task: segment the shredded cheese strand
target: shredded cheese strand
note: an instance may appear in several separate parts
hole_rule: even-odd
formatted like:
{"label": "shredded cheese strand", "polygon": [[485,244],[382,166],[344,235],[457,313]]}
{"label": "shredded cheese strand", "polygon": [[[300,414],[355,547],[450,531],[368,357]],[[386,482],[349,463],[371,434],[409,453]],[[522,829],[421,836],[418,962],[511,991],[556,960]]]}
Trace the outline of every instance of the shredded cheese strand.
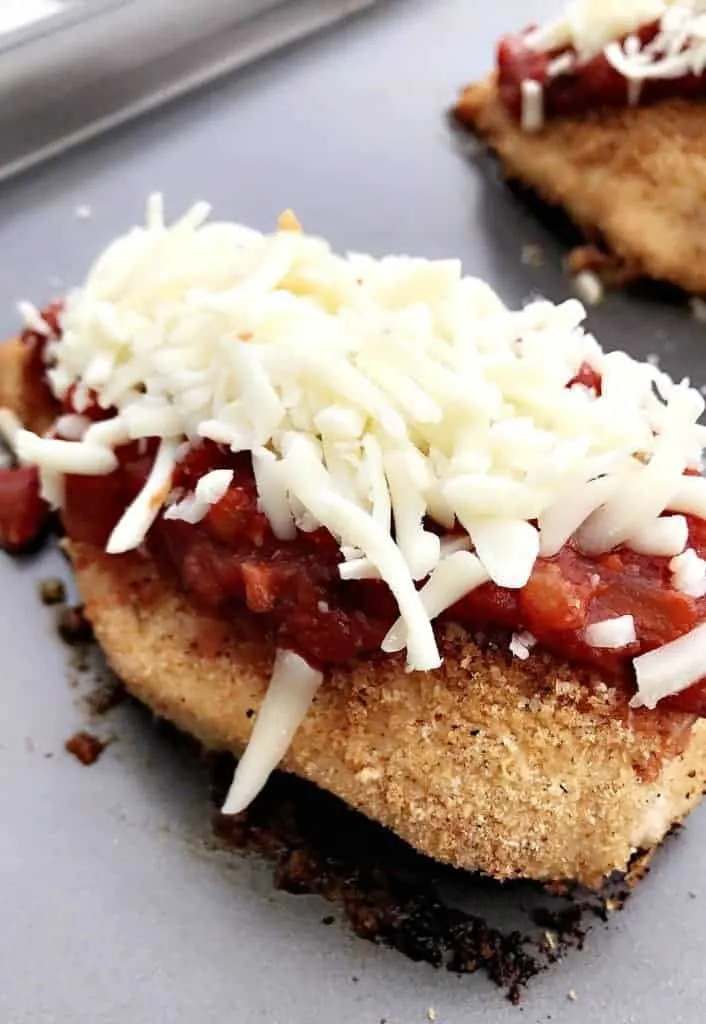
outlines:
{"label": "shredded cheese strand", "polygon": [[116,455],[109,448],[52,438],[41,438],[29,431],[22,429],[13,438],[15,452],[19,461],[24,464],[49,465],[46,467],[60,473],[93,476],[111,474],[118,466]]}
{"label": "shredded cheese strand", "polygon": [[311,668],[302,658],[290,651],[277,651],[268,689],[257,716],[250,741],[238,764],[232,784],[223,807],[223,814],[236,815],[248,806],[265,785],[271,773],[284,757],[299,726],[303,720],[323,680],[322,673]]}
{"label": "shredded cheese strand", "polygon": [[408,631],[408,648],[410,664],[416,669],[426,671],[439,667],[441,662],[430,621],[417,590],[408,574],[402,553],[390,535],[379,526],[371,516],[335,493],[325,471],[317,459],[310,445],[303,438],[295,438],[284,460],[285,473],[289,488],[334,536],[345,536],[348,541],[366,551],[369,559],[387,582],[397,602]]}
{"label": "shredded cheese strand", "polygon": [[706,648],[706,622],[690,632],[667,644],[634,659],[634,664],[639,692],[631,700],[631,707],[654,709],[661,699],[680,693],[702,677],[704,670],[704,652]]}
{"label": "shredded cheese strand", "polygon": [[[450,554],[440,562],[428,581],[418,592],[424,608],[430,619],[434,619],[469,593],[488,581],[490,577],[477,556],[467,551],[460,550]],[[381,646],[386,653],[393,653],[403,650],[408,641],[408,628],[401,617],[390,629]]]}
{"label": "shredded cheese strand", "polygon": [[167,499],[171,485],[172,474],[176,464],[177,443],[172,440],[162,440],[151,471],[143,488],[125,512],[113,530],[106,546],[106,552],[113,555],[125,553],[138,547],[149,528],[156,519]]}

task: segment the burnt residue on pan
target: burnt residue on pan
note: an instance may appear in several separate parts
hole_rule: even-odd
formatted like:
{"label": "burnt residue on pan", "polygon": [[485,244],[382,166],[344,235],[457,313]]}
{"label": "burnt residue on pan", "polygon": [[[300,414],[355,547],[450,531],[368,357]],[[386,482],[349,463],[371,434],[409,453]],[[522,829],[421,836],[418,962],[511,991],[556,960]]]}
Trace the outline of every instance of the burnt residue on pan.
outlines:
{"label": "burnt residue on pan", "polygon": [[[621,909],[634,884],[648,871],[646,858],[636,859],[628,877],[615,882],[599,894],[590,894],[559,884],[547,887],[521,882],[506,884],[446,868],[419,854],[392,833],[354,811],[334,797],[293,776],[275,773],[262,794],[245,813],[229,819],[214,811],[214,831],[220,843],[239,853],[263,857],[273,865],[274,886],[291,894],[319,895],[329,901],[336,913],[322,916],[322,924],[331,925],[338,916],[360,937],[390,947],[411,959],[463,975],[483,971],[515,1004],[520,1003],[526,986],[536,975],[563,959],[570,950],[581,949],[591,924]],[[81,608],[59,608],[57,625],[60,635],[85,664],[71,667],[89,669],[95,646]],[[95,690],[84,700],[90,715],[104,714],[126,697],[120,682],[104,671],[97,674]],[[229,755],[207,755],[214,807],[220,807],[233,774],[234,761]],[[161,740],[174,742],[198,756],[198,745],[165,722],[158,722]]]}
{"label": "burnt residue on pan", "polygon": [[74,756],[83,766],[90,766],[96,763],[111,740],[102,739],[85,730],[80,730],[66,740],[64,745],[66,752]]}
{"label": "burnt residue on pan", "polygon": [[[317,894],[330,901],[358,936],[391,947],[411,959],[462,974],[483,971],[517,1004],[531,979],[564,957],[569,950],[582,947],[590,923],[620,909],[645,865],[637,861],[634,873],[599,894],[588,894],[557,885],[552,891],[527,883],[502,884],[442,867],[416,852],[384,828],[356,813],[337,799],[296,778],[277,774],[247,812],[229,819],[215,812],[214,829],[219,839],[236,851],[263,856],[273,864],[275,887],[294,894]],[[210,758],[214,804],[220,806],[232,775],[233,761],[227,755]],[[330,914],[322,920],[331,924]]]}
{"label": "burnt residue on pan", "polygon": [[125,700],[126,692],[120,681],[108,670],[94,637],[91,625],[86,617],[82,605],[68,605],[65,585],[60,578],[42,579],[38,586],[38,595],[43,605],[55,607],[55,629],[69,651],[70,682],[73,687],[79,684],[79,676],[84,677],[89,671],[93,676],[93,687],[82,698],[85,709],[91,717],[102,717]]}

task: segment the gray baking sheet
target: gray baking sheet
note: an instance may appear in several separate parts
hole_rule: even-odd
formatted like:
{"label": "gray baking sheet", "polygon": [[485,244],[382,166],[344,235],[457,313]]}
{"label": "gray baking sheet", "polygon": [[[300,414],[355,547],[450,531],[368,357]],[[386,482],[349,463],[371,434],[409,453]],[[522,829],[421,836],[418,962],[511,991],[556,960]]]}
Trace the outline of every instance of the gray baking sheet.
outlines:
{"label": "gray baking sheet", "polygon": [[[706,815],[699,810],[666,846],[626,908],[606,924],[589,916],[587,941],[529,984],[520,1010],[481,974],[459,977],[354,937],[335,903],[274,891],[271,868],[258,859],[230,854],[211,842],[209,784],[203,760],[130,703],[121,706],[92,728],[117,737],[96,765],[85,769],[62,751],[65,739],[88,721],[80,696],[90,679],[72,688],[66,651],[55,639],[52,613],[36,600],[36,579],[65,569],[59,556],[0,564],[0,908],[0,1020],[5,1024],[224,1024],[381,1024],[421,1024],[433,1016],[444,1024],[531,1022],[642,1024],[702,1021],[706,990],[702,959],[705,935]],[[462,256],[467,271],[484,275],[514,304],[537,292],[559,300],[569,289],[559,267],[562,248],[554,236],[502,185],[488,161],[462,156],[443,119],[458,86],[488,68],[499,32],[552,11],[547,1],[478,7],[463,0],[393,0],[370,15],[266,62],[0,189],[0,316],[7,337],[18,328],[13,306],[21,296],[42,303],[81,278],[91,257],[116,232],[140,217],[147,192],[161,187],[174,214],[196,198],[211,199],[218,213],[267,228],[284,206],[293,207],[306,226],[348,249]],[[682,306],[655,298],[611,295],[589,318],[604,344],[662,356],[669,369],[706,382],[706,330]],[[505,892],[455,875],[452,899],[472,912],[503,917],[503,928],[526,927],[526,911]],[[527,243],[542,247],[543,266],[524,266],[520,255]]]}
{"label": "gray baking sheet", "polygon": [[376,0],[199,0],[198,4],[176,0],[0,0],[0,165],[0,180],[6,179],[137,116],[154,109],[207,83],[370,6]]}

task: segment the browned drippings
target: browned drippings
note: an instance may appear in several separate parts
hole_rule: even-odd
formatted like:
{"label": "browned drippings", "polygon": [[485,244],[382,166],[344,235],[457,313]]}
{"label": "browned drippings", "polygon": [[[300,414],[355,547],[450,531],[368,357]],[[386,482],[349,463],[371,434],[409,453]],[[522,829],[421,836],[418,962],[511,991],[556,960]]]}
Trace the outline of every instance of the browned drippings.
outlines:
{"label": "browned drippings", "polygon": [[570,250],[564,261],[566,271],[573,276],[583,272],[594,273],[607,286],[613,288],[622,288],[640,279],[641,273],[640,268],[619,256],[619,255],[593,243],[579,245]]}
{"label": "browned drippings", "polygon": [[[411,959],[461,974],[483,971],[517,1005],[528,983],[572,949],[582,948],[590,919],[608,919],[612,911],[620,910],[632,887],[648,868],[640,858],[627,878],[598,895],[587,896],[560,882],[544,888],[527,883],[502,884],[448,869],[419,854],[387,830],[354,811],[334,797],[294,777],[277,774],[248,811],[231,819],[216,813],[213,826],[217,836],[236,851],[267,858],[273,865],[274,886],[292,894],[317,894],[334,904],[357,936],[390,947]],[[72,655],[87,659],[93,636],[80,608],[61,608],[57,623],[59,633],[72,648]],[[123,699],[126,692],[117,680],[101,678],[85,702],[91,714],[105,714]],[[89,732],[82,730],[65,743],[65,748],[87,766],[95,762],[108,744]],[[211,756],[213,802],[220,807],[234,769],[231,757]],[[471,889],[475,909],[478,894],[483,913],[468,913],[448,891]],[[490,920],[494,904],[503,904],[515,928]],[[331,925],[336,917],[327,913],[321,923]]]}
{"label": "browned drippings", "polygon": [[95,688],[85,696],[84,703],[89,713],[93,716],[101,716],[106,714],[124,701],[126,696],[126,691],[120,682],[115,678],[108,678],[107,680],[98,682]]}
{"label": "browned drippings", "polygon": [[68,645],[73,647],[88,645],[93,639],[92,627],[84,614],[82,606],[62,606],[59,611],[56,620],[57,630],[62,640]]}
{"label": "browned drippings", "polygon": [[[274,885],[292,894],[318,894],[336,905],[357,936],[391,947],[411,959],[462,974],[481,970],[504,991],[512,1003],[519,1003],[527,982],[573,949],[582,948],[590,920],[608,917],[610,911],[620,908],[630,889],[625,883],[597,895],[579,893],[564,886],[554,896],[541,887],[525,883],[502,884],[445,868],[420,855],[387,830],[351,810],[335,798],[292,776],[276,775],[248,811],[230,819],[216,813],[214,826],[217,836],[237,851],[264,856],[274,864]],[[497,900],[522,927],[508,929],[462,909],[448,895],[448,889],[471,888],[475,897],[483,889],[483,904],[492,905]],[[213,758],[213,793],[219,807],[232,774],[232,761],[226,757]]]}
{"label": "browned drippings", "polygon": [[65,750],[71,754],[85,766],[91,766],[97,761],[107,746],[109,741],[103,740],[84,730],[77,732],[64,743]]}

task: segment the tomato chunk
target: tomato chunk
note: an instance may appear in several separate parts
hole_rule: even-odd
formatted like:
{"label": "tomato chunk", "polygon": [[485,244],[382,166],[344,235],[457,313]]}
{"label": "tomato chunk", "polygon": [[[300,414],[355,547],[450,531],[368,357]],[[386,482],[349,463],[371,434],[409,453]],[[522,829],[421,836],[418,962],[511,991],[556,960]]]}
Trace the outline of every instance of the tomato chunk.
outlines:
{"label": "tomato chunk", "polygon": [[40,496],[40,487],[38,471],[35,467],[20,467],[0,470],[0,548],[13,553],[19,553],[33,549],[42,540],[50,520],[50,509]]}
{"label": "tomato chunk", "polygon": [[659,706],[665,708],[701,717],[706,717],[706,677],[677,695],[663,699]]}
{"label": "tomato chunk", "polygon": [[521,619],[531,631],[542,633],[546,630],[561,631],[581,628],[586,623],[588,602],[592,589],[591,584],[586,580],[579,584],[572,581],[563,573],[559,563],[538,561],[527,584],[519,593],[519,611]]}
{"label": "tomato chunk", "polygon": [[236,543],[243,538],[249,539],[257,547],[262,546],[266,536],[271,534],[268,520],[257,508],[257,497],[254,481],[239,481],[232,484],[224,497],[212,506],[205,520],[207,528],[214,538],[225,543]]}
{"label": "tomato chunk", "polygon": [[67,534],[72,540],[104,548],[120,516],[120,502],[124,502],[125,487],[124,482],[118,474],[112,474],[107,477],[92,477],[69,475],[65,477],[64,488],[64,503],[61,513],[62,521]]}

